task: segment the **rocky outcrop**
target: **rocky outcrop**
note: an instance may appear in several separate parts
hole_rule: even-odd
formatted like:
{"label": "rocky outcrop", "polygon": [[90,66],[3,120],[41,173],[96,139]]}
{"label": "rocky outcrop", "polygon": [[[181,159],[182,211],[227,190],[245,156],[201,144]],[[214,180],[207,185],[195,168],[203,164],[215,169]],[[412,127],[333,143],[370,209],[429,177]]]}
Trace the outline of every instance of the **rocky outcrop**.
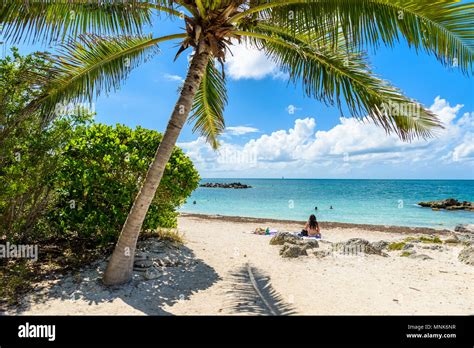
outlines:
{"label": "rocky outcrop", "polygon": [[409,258],[421,260],[426,261],[424,260],[429,260],[433,259],[429,256],[425,254],[412,253],[412,254],[408,256]]}
{"label": "rocky outcrop", "polygon": [[205,183],[200,185],[200,187],[215,188],[226,188],[239,189],[243,189],[252,188],[252,186],[240,183],[241,182],[237,182],[233,183]]}
{"label": "rocky outcrop", "polygon": [[420,246],[421,249],[432,250],[443,251],[444,249],[444,247],[440,245],[435,244],[433,245],[424,245]]}
{"label": "rocky outcrop", "polygon": [[463,201],[461,202],[453,198],[447,198],[449,199],[435,201],[421,202],[417,203],[422,207],[428,207],[433,209],[434,210],[444,209],[447,210],[464,210],[473,211],[474,213],[474,202]]}
{"label": "rocky outcrop", "polygon": [[466,263],[466,264],[474,266],[474,246],[470,246],[463,249],[458,256],[459,261]]}
{"label": "rocky outcrop", "polygon": [[368,241],[364,239],[358,238],[352,238],[345,242],[341,242],[334,245],[333,244],[333,248],[337,251],[341,253],[355,255],[362,253],[368,254],[372,254],[387,257],[385,256],[389,256],[380,249],[375,247]]}
{"label": "rocky outcrop", "polygon": [[285,243],[281,249],[279,254],[283,257],[288,258],[295,258],[301,256],[307,256],[307,252],[304,246],[302,245],[298,245],[287,243]]}
{"label": "rocky outcrop", "polygon": [[461,241],[458,236],[454,233],[452,233],[448,238],[444,240],[444,243],[447,244],[457,244],[461,243]]}
{"label": "rocky outcrop", "polygon": [[328,250],[312,250],[311,254],[315,257],[318,258],[323,258],[331,255],[331,252]]}
{"label": "rocky outcrop", "polygon": [[373,243],[371,243],[373,247],[379,250],[383,250],[387,248],[390,243],[386,241],[382,240],[378,241]]}
{"label": "rocky outcrop", "polygon": [[270,241],[270,245],[284,245],[280,250],[280,256],[290,258],[295,258],[301,256],[308,256],[307,250],[319,248],[319,242],[313,239],[304,239],[288,232],[280,232],[275,235]]}
{"label": "rocky outcrop", "polygon": [[152,239],[140,241],[136,248],[140,248],[135,255],[134,259],[133,270],[142,275],[145,280],[153,280],[159,278],[163,275],[163,270],[167,267],[175,267],[179,266],[181,262],[176,255],[171,255],[167,250],[171,247],[168,245],[160,241]]}
{"label": "rocky outcrop", "polygon": [[474,224],[460,224],[456,226],[454,230],[457,232],[464,233],[470,233],[474,234]]}
{"label": "rocky outcrop", "polygon": [[270,241],[270,245],[284,245],[285,243],[289,243],[296,244],[300,241],[303,240],[302,238],[292,234],[288,232],[279,232],[273,237],[272,237]]}

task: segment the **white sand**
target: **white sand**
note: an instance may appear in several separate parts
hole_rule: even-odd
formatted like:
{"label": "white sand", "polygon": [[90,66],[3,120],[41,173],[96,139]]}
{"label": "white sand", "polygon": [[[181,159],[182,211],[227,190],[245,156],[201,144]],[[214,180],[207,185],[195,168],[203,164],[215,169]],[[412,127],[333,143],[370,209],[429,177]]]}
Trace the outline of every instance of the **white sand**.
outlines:
{"label": "white sand", "polygon": [[[234,314],[229,296],[232,286],[230,274],[247,263],[269,276],[271,285],[282,298],[292,306],[297,314],[332,315],[402,314],[435,315],[474,314],[474,267],[461,263],[456,258],[462,246],[446,246],[444,251],[418,249],[418,253],[427,254],[434,259],[424,261],[399,256],[401,251],[389,252],[390,257],[371,255],[344,256],[337,254],[320,259],[313,256],[301,257],[297,259],[283,259],[279,254],[279,246],[269,246],[269,237],[250,233],[257,227],[267,225],[250,222],[231,222],[221,219],[212,220],[188,216],[179,218],[179,227],[186,237],[186,254],[178,256],[187,260],[185,266],[175,267],[161,278],[151,281],[135,280],[133,284],[111,291],[98,286],[94,281],[75,295],[53,296],[47,293],[41,300],[39,295],[28,296],[25,300],[25,307],[17,312],[24,314],[112,314],[200,314]],[[406,234],[362,230],[357,228],[334,228],[322,231],[324,239],[335,242],[357,237],[373,241],[384,240],[388,241],[404,239]],[[271,227],[283,231],[298,231],[302,226],[283,223],[271,223]],[[86,274],[99,279],[100,272],[95,270]],[[328,245],[321,244],[322,249]]]}

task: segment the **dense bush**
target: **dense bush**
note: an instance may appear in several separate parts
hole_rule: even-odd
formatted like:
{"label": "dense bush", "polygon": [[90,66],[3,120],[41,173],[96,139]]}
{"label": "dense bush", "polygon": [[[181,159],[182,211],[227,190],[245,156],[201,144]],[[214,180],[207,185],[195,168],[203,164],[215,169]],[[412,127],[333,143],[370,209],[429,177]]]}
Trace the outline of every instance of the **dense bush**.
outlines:
{"label": "dense bush", "polygon": [[[115,240],[124,222],[161,139],[161,133],[139,127],[134,130],[122,125],[114,127],[101,124],[94,124],[77,127],[73,136],[64,149],[64,162],[56,174],[58,198],[55,208],[49,215],[49,220],[56,229],[69,233],[78,234],[85,237],[92,237],[104,242]],[[179,148],[175,148],[168,164],[162,181],[145,220],[144,230],[153,230],[159,227],[176,227],[176,210],[198,185],[199,177],[191,161]]]}
{"label": "dense bush", "polygon": [[25,57],[19,55],[17,49],[12,49],[12,55],[0,60],[0,239],[7,238],[11,241],[18,241],[28,238],[33,238],[32,234],[37,231],[38,222],[47,210],[51,208],[53,188],[51,184],[51,176],[62,160],[59,156],[51,156],[54,151],[59,149],[69,137],[74,126],[72,119],[66,118],[57,121],[52,127],[41,128],[41,119],[35,114],[29,114],[27,118],[22,118],[21,110],[26,107],[31,100],[39,95],[40,91],[39,87],[31,76],[47,65],[46,61],[38,54],[29,55]]}
{"label": "dense bush", "polygon": [[[48,63],[39,55],[20,56],[15,49],[12,56],[0,61],[0,239],[18,243],[31,241],[40,242],[45,239],[72,237],[86,238],[97,243],[106,243],[117,238],[161,138],[158,132],[137,127],[136,131],[119,124],[115,127],[92,123],[92,115],[79,110],[69,110],[46,128],[42,126],[42,121],[37,114],[29,114],[27,118],[22,118],[19,111],[40,93],[40,86],[25,78]],[[144,229],[151,230],[161,227],[176,227],[176,210],[198,185],[199,176],[191,161],[179,148],[175,148],[159,188],[145,220]]]}

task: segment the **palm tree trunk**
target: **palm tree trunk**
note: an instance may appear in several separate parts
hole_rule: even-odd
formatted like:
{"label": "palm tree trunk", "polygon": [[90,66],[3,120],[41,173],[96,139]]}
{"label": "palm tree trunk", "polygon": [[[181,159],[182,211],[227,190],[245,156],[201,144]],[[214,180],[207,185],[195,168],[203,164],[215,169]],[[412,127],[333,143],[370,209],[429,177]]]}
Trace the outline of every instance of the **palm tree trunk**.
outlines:
{"label": "palm tree trunk", "polygon": [[205,42],[201,41],[192,60],[190,67],[178,100],[171,116],[162,140],[157,150],[153,161],[149,168],[144,182],[136,198],[123,227],[114,251],[106,269],[103,280],[105,285],[116,285],[128,282],[131,278],[133,270],[133,264],[136,245],[145,217],[159,185],[167,163],[171,155],[181,130],[184,125],[191,110],[193,103],[194,96],[200,84],[210,58],[210,52],[209,47]]}

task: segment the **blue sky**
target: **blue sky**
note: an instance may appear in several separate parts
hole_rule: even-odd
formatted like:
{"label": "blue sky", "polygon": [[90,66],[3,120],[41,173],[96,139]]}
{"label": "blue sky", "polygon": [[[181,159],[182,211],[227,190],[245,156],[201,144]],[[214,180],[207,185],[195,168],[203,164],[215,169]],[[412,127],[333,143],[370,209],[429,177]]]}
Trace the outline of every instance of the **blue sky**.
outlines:
{"label": "blue sky", "polygon": [[[400,88],[408,95],[436,111],[446,123],[446,131],[436,139],[405,144],[371,125],[363,125],[353,120],[342,119],[338,108],[326,106],[316,100],[306,97],[298,85],[288,84],[286,77],[261,52],[240,46],[233,49],[234,57],[230,57],[226,66],[229,103],[225,113],[228,129],[222,138],[221,152],[213,152],[197,134],[193,134],[190,124],[183,129],[179,143],[195,162],[203,177],[282,177],[329,178],[474,178],[474,97],[474,81],[455,69],[443,67],[433,56],[411,50],[402,42],[393,49],[383,48],[370,53],[370,59],[376,72]],[[186,72],[188,50],[174,63],[177,42],[161,44],[161,54],[134,70],[120,90],[107,96],[101,96],[96,103],[97,121],[111,124],[122,123],[132,127],[138,125],[163,132],[177,97],[177,90]],[[182,21],[157,20],[151,31],[156,35],[164,35],[181,31]],[[29,52],[39,47],[20,46],[23,53]]]}

